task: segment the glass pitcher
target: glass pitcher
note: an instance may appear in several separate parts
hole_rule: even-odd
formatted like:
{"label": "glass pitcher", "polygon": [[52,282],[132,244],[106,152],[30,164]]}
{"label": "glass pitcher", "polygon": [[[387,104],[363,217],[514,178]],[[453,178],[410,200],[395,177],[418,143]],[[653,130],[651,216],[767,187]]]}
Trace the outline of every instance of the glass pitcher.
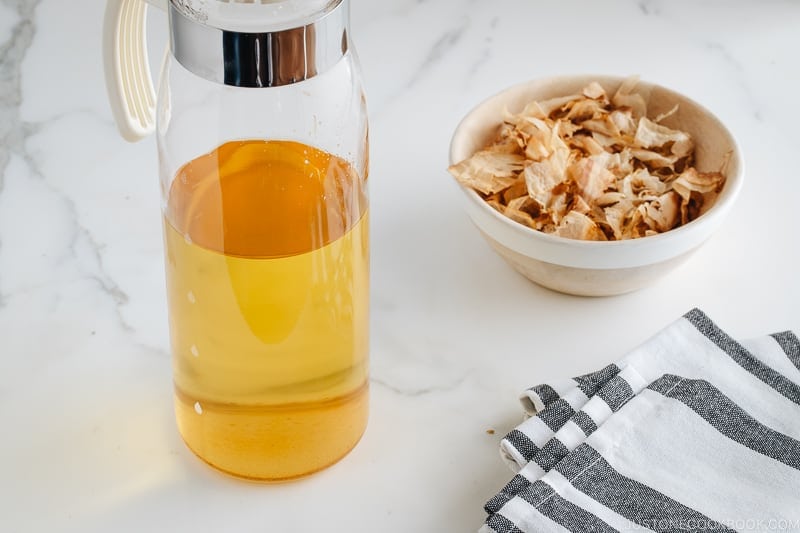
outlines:
{"label": "glass pitcher", "polygon": [[104,50],[107,83],[112,108],[122,136],[132,141],[157,129],[169,314],[177,425],[188,447],[210,465],[236,476],[260,480],[282,480],[306,475],[335,463],[354,447],[366,427],[368,412],[368,339],[369,255],[367,185],[368,165],[367,115],[356,54],[350,39],[348,0],[270,0],[238,2],[215,0],[171,0],[163,5],[169,16],[170,46],[163,64],[157,100],[149,77],[144,26],[147,4],[140,0],[110,0],[107,6]]}

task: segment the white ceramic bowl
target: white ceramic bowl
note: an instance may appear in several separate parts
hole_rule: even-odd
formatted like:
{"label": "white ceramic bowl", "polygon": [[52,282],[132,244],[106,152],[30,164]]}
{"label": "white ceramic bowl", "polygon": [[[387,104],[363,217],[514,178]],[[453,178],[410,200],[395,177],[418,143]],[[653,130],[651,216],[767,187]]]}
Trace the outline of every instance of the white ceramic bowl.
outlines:
{"label": "white ceramic bowl", "polygon": [[[665,120],[663,124],[689,132],[696,144],[695,167],[702,172],[719,171],[727,157],[726,181],[722,191],[711,208],[695,220],[662,234],[637,239],[603,242],[574,240],[543,233],[510,220],[491,207],[473,190],[463,187],[464,204],[468,215],[495,251],[517,270],[532,281],[554,290],[577,295],[598,296],[619,294],[636,290],[651,284],[681,263],[716,231],[730,210],[742,186],[744,166],[741,153],[733,136],[712,113],[687,97],[660,86],[640,81],[636,89],[648,101],[648,116],[655,116],[679,104],[677,113]],[[574,75],[531,81],[508,88],[484,101],[467,114],[455,130],[450,147],[450,164],[460,162],[487,145],[493,140],[506,108],[513,113],[519,112],[528,102],[576,93],[593,80],[598,82],[612,95],[625,78],[593,75]]]}

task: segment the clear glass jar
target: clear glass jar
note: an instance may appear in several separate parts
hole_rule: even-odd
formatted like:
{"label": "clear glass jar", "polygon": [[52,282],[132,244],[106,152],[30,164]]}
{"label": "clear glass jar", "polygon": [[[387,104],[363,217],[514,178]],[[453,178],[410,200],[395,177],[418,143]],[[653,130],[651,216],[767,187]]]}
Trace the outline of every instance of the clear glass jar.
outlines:
{"label": "clear glass jar", "polygon": [[[369,257],[367,185],[368,165],[367,113],[356,54],[349,36],[347,0],[332,0],[310,12],[263,18],[263,14],[282,3],[236,5],[248,30],[225,25],[224,15],[212,20],[173,0],[169,7],[173,49],[163,67],[157,105],[157,128],[166,254],[166,269],[177,423],[185,442],[200,458],[222,471],[250,479],[281,480],[309,474],[337,461],[356,445],[366,426],[368,410],[368,347]],[[204,51],[204,46],[221,46],[222,50]]]}

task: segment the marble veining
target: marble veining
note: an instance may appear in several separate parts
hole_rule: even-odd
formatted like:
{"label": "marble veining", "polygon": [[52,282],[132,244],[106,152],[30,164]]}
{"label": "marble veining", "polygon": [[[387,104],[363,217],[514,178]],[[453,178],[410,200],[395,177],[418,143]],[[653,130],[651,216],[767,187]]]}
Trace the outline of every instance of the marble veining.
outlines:
{"label": "marble veining", "polygon": [[716,55],[720,56],[723,60],[735,74],[735,78],[737,81],[737,85],[743,93],[748,102],[748,108],[754,119],[759,122],[762,122],[763,118],[760,110],[760,106],[748,83],[748,75],[741,63],[737,60],[728,48],[724,44],[716,42],[706,42],[707,49]]}
{"label": "marble veining", "polygon": [[377,377],[373,376],[371,379],[371,383],[381,386],[398,395],[409,397],[417,397],[440,393],[450,392],[460,386],[467,380],[467,376],[460,377],[453,382],[434,387],[402,388],[394,385]]}
{"label": "marble veining", "polygon": [[4,175],[12,153],[22,154],[29,162],[30,158],[25,154],[24,141],[36,126],[21,123],[19,119],[19,107],[22,97],[20,82],[20,65],[29,46],[34,38],[36,29],[33,20],[33,14],[40,0],[29,1],[23,0],[4,0],[2,5],[4,9],[4,20],[9,20],[12,13],[16,13],[17,21],[9,24],[10,36],[0,47],[0,117],[0,137],[4,141],[0,147],[0,178]]}
{"label": "marble veining", "polygon": [[[800,5],[794,2],[625,0],[618,2],[518,0],[351,0],[352,33],[362,65],[370,114],[372,300],[371,317],[371,418],[363,440],[343,462],[308,479],[278,486],[247,485],[217,474],[195,459],[182,443],[173,424],[156,147],[153,138],[129,145],[118,136],[106,101],[100,48],[104,0],[0,0],[0,421],[0,469],[5,497],[0,499],[0,531],[106,532],[171,531],[342,531],[427,532],[476,531],[484,517],[481,504],[509,479],[497,452],[498,440],[523,417],[516,396],[532,384],[593,370],[616,358],[692,307],[701,307],[726,330],[742,338],[800,327],[799,249],[794,220],[800,184],[794,177],[800,84],[795,51],[800,49]],[[620,297],[589,299],[563,296],[537,287],[515,273],[487,247],[461,209],[460,193],[446,172],[449,137],[461,117],[478,102],[513,83],[539,77],[582,72],[638,75],[687,94],[716,113],[739,138],[747,168],[744,192],[722,229],[681,268],[653,288]],[[163,50],[165,19],[152,9],[150,50]]]}
{"label": "marble veining", "polygon": [[433,45],[420,65],[413,74],[409,82],[407,83],[406,88],[411,88],[421,79],[425,77],[427,71],[433,68],[447,56],[448,52],[458,45],[469,25],[470,21],[468,17],[461,17],[460,22],[452,29],[446,31]]}
{"label": "marble veining", "polygon": [[657,16],[661,14],[660,3],[658,0],[641,0],[637,2],[639,8],[644,15],[652,15]]}

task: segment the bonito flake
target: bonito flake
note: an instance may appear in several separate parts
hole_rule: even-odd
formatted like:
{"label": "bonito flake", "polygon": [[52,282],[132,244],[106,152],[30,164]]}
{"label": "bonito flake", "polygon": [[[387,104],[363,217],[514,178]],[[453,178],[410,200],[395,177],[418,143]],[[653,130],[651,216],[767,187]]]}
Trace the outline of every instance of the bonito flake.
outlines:
{"label": "bonito flake", "polygon": [[568,238],[587,240],[622,240],[663,233],[697,218],[711,206],[726,180],[721,172],[699,172],[693,166],[694,142],[688,133],[665,126],[660,122],[677,112],[678,106],[652,119],[648,118],[646,98],[635,91],[638,80],[634,77],[627,80],[610,97],[599,83],[592,82],[578,94],[529,103],[517,116],[507,112],[494,143],[465,160],[450,167],[449,171],[460,183],[477,191],[492,207],[512,220],[537,230]]}

